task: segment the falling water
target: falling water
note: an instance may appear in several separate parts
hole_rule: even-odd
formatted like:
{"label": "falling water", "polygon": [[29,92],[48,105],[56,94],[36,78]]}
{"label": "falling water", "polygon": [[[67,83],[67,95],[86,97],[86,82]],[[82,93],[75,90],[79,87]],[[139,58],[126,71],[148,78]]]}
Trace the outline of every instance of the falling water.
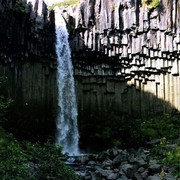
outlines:
{"label": "falling water", "polygon": [[68,40],[68,33],[66,28],[66,24],[58,8],[55,8],[55,14],[56,36],[56,51],[58,59],[58,71],[57,75],[58,91],[58,107],[57,128],[56,143],[63,146],[64,148],[64,153],[68,153],[70,155],[78,155],[79,153],[78,143],[79,137],[78,129],[77,124],[77,108],[75,92],[74,81],[73,72],[73,68],[71,60],[71,54],[69,45]]}

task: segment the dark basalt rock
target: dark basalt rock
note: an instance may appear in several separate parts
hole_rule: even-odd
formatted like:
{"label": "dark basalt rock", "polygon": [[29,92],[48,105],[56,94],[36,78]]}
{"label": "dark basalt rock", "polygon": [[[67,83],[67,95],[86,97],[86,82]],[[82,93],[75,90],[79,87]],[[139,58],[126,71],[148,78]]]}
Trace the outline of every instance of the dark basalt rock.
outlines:
{"label": "dark basalt rock", "polygon": [[53,12],[48,12],[46,4],[43,1],[39,0],[27,4],[24,0],[19,4],[14,0],[9,0],[5,1],[0,1],[0,76],[7,76],[7,89],[8,97],[15,101],[10,110],[9,121],[3,124],[4,126],[19,137],[25,137],[34,140],[44,140],[48,137],[54,137],[57,100],[56,68],[57,64],[55,50],[55,40],[54,17]]}
{"label": "dark basalt rock", "polygon": [[[96,155],[93,155],[94,159],[93,161],[89,160],[85,164],[83,158],[76,158],[83,161],[79,161],[80,166],[84,167],[78,170],[75,168],[76,171],[79,175],[81,179],[88,179],[103,180],[101,179],[108,180],[126,180],[130,179],[141,180],[145,179],[154,180],[163,179],[161,178],[168,180],[175,180],[170,172],[168,172],[168,169],[158,164],[156,160],[148,160],[151,156],[148,150],[148,154],[144,155],[141,148],[137,151],[130,152],[130,151],[114,148],[113,148],[102,152]],[[119,166],[118,165],[118,169],[114,164],[113,158],[115,159],[119,159],[119,154],[118,153],[115,157],[107,156],[108,153],[113,151],[113,149],[115,149],[121,152],[121,154],[127,154],[126,155],[126,157],[130,156],[134,156],[136,160],[137,159],[140,159],[136,165],[135,166],[134,162],[128,160],[127,158],[125,159],[120,158],[118,162]],[[99,157],[102,157],[102,154],[106,154],[106,160],[104,160],[104,158],[100,161]],[[142,151],[142,154],[138,153]],[[86,154],[86,159],[88,159],[87,156]]]}

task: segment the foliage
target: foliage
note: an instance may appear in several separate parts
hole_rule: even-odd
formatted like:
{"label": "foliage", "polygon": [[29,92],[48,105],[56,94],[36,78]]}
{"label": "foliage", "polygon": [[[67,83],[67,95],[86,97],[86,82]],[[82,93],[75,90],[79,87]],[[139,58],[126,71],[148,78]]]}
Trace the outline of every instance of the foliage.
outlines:
{"label": "foliage", "polygon": [[64,157],[61,153],[62,148],[54,145],[49,142],[44,144],[27,142],[18,142],[12,135],[7,133],[0,127],[0,176],[3,180],[7,180],[11,179],[16,180],[30,179],[28,180],[53,179],[65,179],[69,180],[73,179],[74,180],[78,179],[78,178],[74,171],[69,167],[65,165],[63,161]]}
{"label": "foliage", "polygon": [[173,116],[168,114],[164,114],[164,115],[154,118],[150,118],[145,120],[141,122],[140,127],[141,139],[144,141],[146,141],[154,139],[159,138],[159,139],[165,137],[169,140],[175,139],[179,137],[180,125],[180,117],[178,116]]}
{"label": "foliage", "polygon": [[110,2],[110,8],[111,12],[114,12],[115,8],[115,6],[113,2],[111,0]]}
{"label": "foliage", "polygon": [[147,4],[148,7],[156,9],[157,8],[160,6],[160,0],[142,0],[142,7],[145,7]]}
{"label": "foliage", "polygon": [[95,133],[95,140],[98,141],[103,144],[107,145],[108,147],[114,145],[120,147],[138,147],[144,145],[149,141],[155,139],[160,139],[164,137],[166,137],[168,141],[169,140],[177,139],[179,137],[180,127],[180,116],[176,115],[164,114],[165,115],[154,117],[155,118],[139,119],[129,119],[121,120],[117,119],[111,120],[97,124],[96,129],[92,129]]}
{"label": "foliage", "polygon": [[157,145],[151,150],[153,155],[155,156],[155,158],[159,159],[159,162],[163,165],[165,165],[172,168],[173,173],[175,178],[180,178],[180,146],[180,142],[178,142],[175,144],[170,144],[170,142],[166,140],[165,136],[164,138],[161,139],[160,144]]}
{"label": "foliage", "polygon": [[6,117],[6,115],[8,111],[9,107],[12,102],[12,100],[8,100],[3,96],[1,94],[0,99],[0,123],[1,123],[7,120]]}
{"label": "foliage", "polygon": [[33,144],[29,142],[25,142],[23,145],[23,146],[25,150],[26,154],[28,154],[30,160],[32,164],[37,165],[35,166],[34,177],[37,179],[78,179],[73,170],[69,167],[64,165],[65,164],[61,161],[64,157],[61,153],[62,147],[58,146],[56,146],[48,142],[48,143],[43,144],[43,145],[39,143]]}
{"label": "foliage", "polygon": [[2,123],[6,121],[6,119],[7,121],[6,116],[8,112],[9,107],[13,101],[9,99],[6,97],[8,95],[3,91],[6,89],[6,85],[7,79],[6,77],[0,77],[0,123]]}
{"label": "foliage", "polygon": [[158,0],[152,0],[149,5],[151,8],[156,8],[160,6],[160,1]]}
{"label": "foliage", "polygon": [[180,146],[177,146],[176,148],[170,151],[167,151],[165,155],[165,158],[163,160],[164,163],[170,167],[173,167],[174,169],[174,174],[176,178],[180,178]]}
{"label": "foliage", "polygon": [[153,147],[151,151],[153,156],[157,159],[159,159],[159,161],[163,166],[165,165],[171,168],[172,168],[173,173],[176,178],[180,178],[180,170],[179,172],[180,166],[180,140],[178,143],[180,128],[180,117],[179,115],[173,116],[168,114],[164,114],[164,115],[154,118],[150,118],[142,122],[140,127],[141,139],[142,140],[146,142],[146,141],[154,139],[160,139],[160,144],[158,144],[154,147]]}
{"label": "foliage", "polygon": [[25,6],[22,2],[21,0],[16,0],[15,6],[14,7],[14,11],[22,13],[25,12]]}
{"label": "foliage", "polygon": [[69,0],[65,1],[54,4],[48,8],[51,10],[55,8],[57,5],[59,7],[64,6],[77,5],[79,2],[79,0]]}
{"label": "foliage", "polygon": [[30,179],[31,178],[31,174],[29,173],[28,168],[27,157],[23,150],[20,146],[18,142],[15,140],[11,134],[7,134],[1,127],[0,130],[0,176],[3,180],[7,180],[11,179],[16,180]]}

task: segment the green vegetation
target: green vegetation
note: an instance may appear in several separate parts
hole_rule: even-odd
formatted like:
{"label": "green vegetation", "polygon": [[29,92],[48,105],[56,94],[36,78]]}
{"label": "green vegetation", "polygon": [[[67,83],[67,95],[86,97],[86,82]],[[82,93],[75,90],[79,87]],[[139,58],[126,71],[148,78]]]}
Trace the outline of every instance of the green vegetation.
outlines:
{"label": "green vegetation", "polygon": [[97,124],[97,129],[93,129],[95,130],[95,139],[102,143],[103,144],[105,144],[109,146],[113,146],[113,145],[121,147],[135,147],[141,146],[147,144],[145,143],[154,139],[160,139],[164,137],[169,141],[171,141],[179,138],[180,126],[180,117],[179,115],[173,116],[168,114],[164,114],[164,115],[152,118],[142,119],[127,119],[123,120],[115,119],[112,121],[106,121],[105,123],[103,120],[101,124]]}
{"label": "green vegetation", "polygon": [[18,143],[13,137],[11,134],[7,134],[1,127],[0,129],[0,177],[5,180],[12,179],[17,180],[30,179],[31,177],[31,175],[29,171],[28,170],[28,165],[27,160],[28,162],[28,158],[27,156]]}
{"label": "green vegetation", "polygon": [[170,142],[165,139],[167,138],[162,138],[160,142],[161,143],[157,145],[151,150],[153,155],[154,155],[156,159],[158,159],[160,164],[165,165],[168,167],[171,167],[172,169],[173,174],[176,179],[180,178],[180,140],[176,141],[174,144],[170,144]]}
{"label": "green vegetation", "polygon": [[[7,115],[9,107],[12,101],[7,98],[6,83],[7,78],[1,77],[0,80],[0,139],[0,175],[1,179],[6,180],[11,180],[9,179],[18,180],[22,180],[26,179],[30,180],[51,179],[62,179],[69,180],[73,179],[74,180],[78,179],[78,178],[74,171],[70,167],[66,166],[62,160],[66,157],[61,153],[62,147],[56,146],[49,142],[44,144],[38,143],[32,143],[27,141],[21,142],[17,141],[13,136],[13,135],[7,132],[1,127],[7,121]],[[8,121],[9,127],[11,124]]]}
{"label": "green vegetation", "polygon": [[175,139],[179,137],[180,127],[180,116],[173,116],[168,114],[164,114],[164,115],[158,117],[152,118],[147,119],[141,122],[140,127],[140,132],[142,135],[142,137],[141,137],[144,142],[144,140],[146,141],[158,138],[161,138],[166,137],[167,140],[171,140]]}
{"label": "green vegetation", "polygon": [[[164,166],[170,167],[172,169],[174,177],[180,178],[180,133],[179,135],[180,129],[180,115],[176,115],[164,114],[164,115],[152,118],[142,119],[128,119],[123,122],[123,121],[118,122],[118,120],[109,122],[102,127],[98,126],[98,130],[95,135],[99,142],[104,142],[104,144],[107,144],[110,146],[116,146],[121,148],[124,147],[133,147],[146,146],[147,142],[156,139],[160,139],[160,143],[156,145],[151,150],[153,157],[155,154],[155,159],[159,160],[163,167]],[[108,144],[110,141],[113,144]]]}
{"label": "green vegetation", "polygon": [[8,99],[7,96],[6,88],[7,78],[5,77],[0,77],[0,123],[2,123],[6,121],[7,121],[6,115],[7,115],[10,104],[11,106],[12,100]]}
{"label": "green vegetation", "polygon": [[[9,107],[12,101],[7,98],[6,83],[8,78],[1,77],[0,80],[0,176],[3,180],[7,180],[11,179],[16,180],[30,179],[28,180],[53,179],[75,180],[79,178],[72,169],[64,164],[63,159],[65,159],[61,152],[62,147],[56,146],[49,142],[43,144],[41,143],[32,143],[28,141],[20,142],[15,139],[12,134],[8,133],[1,127],[6,120],[7,122],[7,115]],[[163,166],[165,165],[172,168],[175,177],[180,178],[180,138],[179,134],[180,130],[180,115],[175,115],[165,114],[159,117],[143,119],[124,119],[119,120],[118,116],[112,120],[111,113],[108,117],[109,121],[102,121],[93,129],[94,135],[92,135],[92,131],[87,132],[87,133],[91,140],[100,146],[106,144],[107,146],[130,147],[137,147],[145,145],[148,141],[156,139],[161,139],[160,143],[151,149],[152,153],[159,161]],[[96,119],[87,126],[91,127],[91,125],[96,123]],[[23,121],[26,117],[23,117],[19,120]],[[19,126],[15,126],[18,127],[17,131],[19,131]],[[10,127],[10,122],[8,122]]]}
{"label": "green vegetation", "polygon": [[174,169],[173,173],[174,173],[175,178],[180,178],[180,145],[175,148],[169,151],[166,151],[166,153],[164,159],[162,161],[163,164],[165,164],[170,167],[173,167]]}
{"label": "green vegetation", "polygon": [[25,13],[25,5],[21,2],[23,1],[17,0],[16,1],[16,2],[13,10],[17,12],[23,13],[24,11]]}
{"label": "green vegetation", "polygon": [[54,9],[54,7],[59,6],[57,7],[65,6],[76,5],[81,1],[79,0],[65,0],[67,1],[57,3],[52,5],[52,6],[49,7],[50,10]]}
{"label": "green vegetation", "polygon": [[156,9],[157,8],[160,6],[160,0],[142,0],[142,7],[145,7],[147,4],[148,7]]}
{"label": "green vegetation", "polygon": [[62,160],[65,157],[61,153],[62,148],[49,143],[42,144],[38,143],[24,142],[19,142],[10,134],[6,132],[0,127],[0,176],[3,180],[7,180],[11,179],[16,180],[30,179],[28,180],[49,179],[65,179],[69,180],[73,179],[74,180],[78,179],[78,178],[74,171],[70,167],[66,166]]}
{"label": "green vegetation", "polygon": [[115,7],[112,1],[110,1],[110,8],[111,12],[114,12],[115,8]]}

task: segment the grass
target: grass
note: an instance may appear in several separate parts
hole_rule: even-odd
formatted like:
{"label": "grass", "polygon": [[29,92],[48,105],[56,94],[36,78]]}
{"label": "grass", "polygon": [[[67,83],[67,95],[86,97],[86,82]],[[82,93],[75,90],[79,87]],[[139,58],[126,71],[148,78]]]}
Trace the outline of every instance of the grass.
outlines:
{"label": "grass", "polygon": [[157,145],[151,149],[151,153],[153,154],[154,158],[156,158],[161,165],[162,163],[162,166],[165,166],[171,169],[172,172],[174,177],[177,179],[179,179],[180,177],[180,142],[178,139],[175,143],[171,144],[172,142],[167,141],[166,138],[162,138],[160,142],[161,143]]}
{"label": "grass", "polygon": [[142,0],[142,5],[143,9],[147,4],[148,7],[156,9],[157,8],[160,6],[160,0]]}
{"label": "grass", "polygon": [[81,1],[79,0],[68,0],[54,4],[48,8],[51,10],[55,8],[53,7],[59,6],[57,7],[65,6],[76,5]]}
{"label": "grass", "polygon": [[27,141],[21,142],[17,141],[13,136],[13,135],[7,132],[2,128],[0,126],[0,175],[1,179],[6,180],[11,180],[9,179],[18,180],[22,180],[27,179],[31,180],[52,179],[67,179],[78,180],[79,178],[75,173],[70,167],[65,165],[62,159],[64,159],[64,155],[61,154],[62,147],[58,146],[48,142],[43,144],[41,143],[32,143]]}

